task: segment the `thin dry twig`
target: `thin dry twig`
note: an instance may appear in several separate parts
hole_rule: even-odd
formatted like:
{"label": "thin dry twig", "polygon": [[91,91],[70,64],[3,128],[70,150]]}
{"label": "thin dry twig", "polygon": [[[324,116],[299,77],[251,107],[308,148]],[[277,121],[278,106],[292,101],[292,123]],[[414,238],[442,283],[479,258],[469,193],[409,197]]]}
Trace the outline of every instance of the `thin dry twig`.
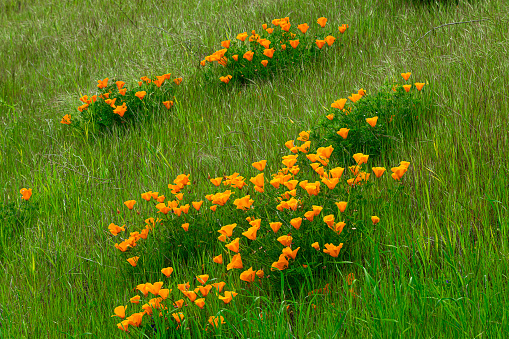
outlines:
{"label": "thin dry twig", "polygon": [[475,22],[486,21],[490,19],[479,19],[481,20],[476,20],[457,22],[447,23],[433,28],[427,32],[413,43],[416,43],[423,38],[428,34],[434,30],[445,26],[460,24],[467,23],[471,23]]}

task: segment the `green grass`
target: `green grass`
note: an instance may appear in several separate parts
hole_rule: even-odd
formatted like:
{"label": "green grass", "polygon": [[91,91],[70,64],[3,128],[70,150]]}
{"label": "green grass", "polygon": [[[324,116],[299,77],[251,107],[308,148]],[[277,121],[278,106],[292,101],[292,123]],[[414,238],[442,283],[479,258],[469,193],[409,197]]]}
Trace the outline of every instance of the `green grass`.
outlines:
{"label": "green grass", "polygon": [[[0,338],[122,337],[111,314],[116,306],[126,304],[136,284],[160,278],[156,269],[138,273],[119,260],[106,228],[110,222],[121,223],[127,214],[123,202],[149,190],[163,192],[176,175],[191,172],[192,192],[197,198],[212,191],[207,178],[238,172],[247,177],[255,172],[250,163],[263,159],[275,165],[287,151],[283,143],[322,119],[331,103],[361,88],[372,94],[388,79],[400,79],[400,72],[412,72],[412,81],[428,81],[432,101],[427,122],[409,138],[401,139],[374,164],[396,164],[405,159],[413,163],[406,175],[404,195],[382,215],[384,224],[345,251],[343,259],[353,264],[342,264],[330,271],[330,278],[312,282],[315,289],[331,283],[331,294],[310,299],[306,285],[294,295],[282,297],[276,290],[246,290],[243,283],[233,280],[240,298],[232,306],[210,305],[211,310],[228,309],[224,316],[231,324],[224,337],[474,337],[501,338],[509,331],[508,248],[508,95],[509,4],[502,0],[470,1],[431,4],[398,0],[370,2],[350,0],[339,3],[295,1],[193,1],[166,3],[155,1],[108,3],[92,0],[85,2],[48,0],[43,2],[7,1],[0,3],[0,102],[0,201],[19,204],[21,187],[31,188],[39,212],[0,250]],[[270,80],[228,90],[201,85],[197,63],[219,47],[222,40],[288,15],[293,23],[310,22],[323,15],[332,23],[351,25],[343,37],[344,47],[314,63],[293,69]],[[110,135],[81,137],[59,122],[64,114],[76,114],[80,95],[93,94],[97,80],[108,76],[130,81],[167,72],[184,78],[177,105],[168,112],[160,112],[153,121],[127,131],[114,130]],[[176,282],[188,281],[212,255],[205,253],[183,267],[175,262]],[[351,299],[343,276],[352,272],[358,277],[354,287],[360,298]],[[429,29],[446,23],[486,19],[485,21],[441,27],[417,42]],[[260,308],[272,314],[270,321],[257,321]],[[210,270],[211,276],[220,278],[220,269]],[[294,305],[293,317],[286,310],[287,304]]]}

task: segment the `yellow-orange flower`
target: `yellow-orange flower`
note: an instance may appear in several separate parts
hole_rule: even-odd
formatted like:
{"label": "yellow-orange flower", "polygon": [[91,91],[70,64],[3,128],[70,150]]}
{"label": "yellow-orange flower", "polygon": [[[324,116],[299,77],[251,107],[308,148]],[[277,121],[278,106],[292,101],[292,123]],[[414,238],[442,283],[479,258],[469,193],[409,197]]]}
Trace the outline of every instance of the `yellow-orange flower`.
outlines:
{"label": "yellow-orange flower", "polygon": [[145,92],[147,91],[139,91],[135,93],[136,98],[137,96],[141,101],[147,93]]}
{"label": "yellow-orange flower", "polygon": [[258,228],[259,227],[253,226],[249,228],[247,228],[249,229],[241,234],[245,236],[249,239],[252,240],[256,240]]}
{"label": "yellow-orange flower", "polygon": [[296,229],[298,230],[300,227],[302,222],[302,218],[298,217],[300,218],[295,218],[291,220],[290,219],[290,224]]}
{"label": "yellow-orange flower", "polygon": [[240,280],[242,280],[248,282],[253,282],[255,279],[256,275],[256,271],[253,270],[251,266],[249,269],[245,271],[240,274]]}
{"label": "yellow-orange flower", "polygon": [[347,99],[343,98],[342,98],[338,100],[337,100],[333,103],[331,105],[332,108],[336,108],[340,110],[343,110],[345,103],[346,105]]}
{"label": "yellow-orange flower", "polygon": [[176,85],[180,85],[180,84],[183,80],[183,78],[181,77],[179,78],[177,78],[173,80]]}
{"label": "yellow-orange flower", "polygon": [[288,268],[289,263],[285,254],[281,254],[278,261],[273,263],[271,266],[271,270],[276,270],[274,269],[283,270],[287,268]]}
{"label": "yellow-orange flower", "polygon": [[344,33],[348,27],[349,26],[345,24],[341,24],[343,25],[339,26],[339,29],[340,33]]}
{"label": "yellow-orange flower", "polygon": [[346,209],[348,203],[344,201],[340,201],[335,203],[340,211],[343,213]]}
{"label": "yellow-orange flower", "polygon": [[287,32],[288,32],[291,26],[291,24],[287,22],[288,23],[285,23],[281,25],[281,29]]}
{"label": "yellow-orange flower", "polygon": [[372,216],[371,219],[373,223],[373,225],[376,225],[380,220],[381,219],[377,216]]}
{"label": "yellow-orange flower", "polygon": [[226,75],[228,76],[222,76],[220,77],[220,81],[226,84],[230,82],[229,81],[233,78],[232,77],[231,75]]}
{"label": "yellow-orange flower", "polygon": [[225,291],[225,296],[223,297],[220,295],[217,297],[221,300],[226,304],[230,303],[234,296],[238,295],[238,293],[231,291]]}
{"label": "yellow-orange flower", "polygon": [[110,223],[110,226],[109,224],[108,228],[113,235],[114,236],[115,236],[122,231],[125,231],[125,225],[121,227],[118,227],[120,226],[113,224],[115,223]]}
{"label": "yellow-orange flower", "polygon": [[332,114],[330,114],[325,117],[329,120],[333,120],[334,116],[334,114],[330,113]]}
{"label": "yellow-orange flower", "polygon": [[252,166],[259,170],[259,171],[263,171],[266,165],[267,161],[266,160],[262,160],[257,162],[252,163]]}
{"label": "yellow-orange flower", "polygon": [[306,23],[304,23],[297,26],[297,28],[304,34],[306,33],[309,28],[309,25]]}
{"label": "yellow-orange flower", "polygon": [[318,242],[314,242],[311,246],[315,249],[318,250],[320,250],[320,247]]}
{"label": "yellow-orange flower", "polygon": [[209,278],[209,275],[208,275],[204,274],[206,275],[202,275],[196,276],[197,281],[201,284],[204,285],[205,285]]}
{"label": "yellow-orange flower", "polygon": [[118,106],[113,110],[113,113],[117,114],[122,117],[123,117],[125,113],[127,110],[127,106],[125,102],[122,104],[124,105]]}
{"label": "yellow-orange flower", "polygon": [[423,87],[425,84],[426,83],[415,83],[415,85],[418,91],[421,91]]}
{"label": "yellow-orange flower", "polygon": [[268,60],[262,60],[261,63],[265,68],[268,64]]}
{"label": "yellow-orange flower", "polygon": [[251,51],[247,51],[249,52],[244,53],[243,58],[247,59],[248,61],[252,61],[254,54],[255,53]]}
{"label": "yellow-orange flower", "polygon": [[232,224],[226,225],[222,227],[221,228],[218,232],[228,237],[231,237],[232,235],[233,229],[238,225],[236,223]]}
{"label": "yellow-orange flower", "polygon": [[127,200],[129,201],[125,201],[124,204],[131,210],[133,209],[134,205],[137,202],[134,200]]}
{"label": "yellow-orange flower", "polygon": [[230,47],[230,42],[232,41],[228,40],[225,40],[227,41],[222,41],[221,44],[221,46],[227,49]]}
{"label": "yellow-orange flower", "polygon": [[338,257],[340,251],[343,246],[343,243],[342,243],[337,246],[335,246],[332,244],[325,244],[326,249],[323,250],[324,253],[327,253],[333,257]]}
{"label": "yellow-orange flower", "polygon": [[332,215],[328,215],[323,218],[323,220],[331,229],[334,223],[334,215],[330,214]]}
{"label": "yellow-orange flower", "polygon": [[373,167],[372,169],[376,177],[379,178],[382,176],[386,169],[383,167]]}
{"label": "yellow-orange flower", "polygon": [[173,272],[174,269],[171,267],[165,267],[167,268],[163,268],[161,271],[166,277],[170,277]]}
{"label": "yellow-orange flower", "polygon": [[269,223],[269,224],[274,233],[277,233],[280,228],[282,225],[282,223],[280,222],[273,222]]}
{"label": "yellow-orange flower", "polygon": [[119,306],[114,309],[114,311],[115,315],[110,316],[112,317],[116,317],[115,316],[122,318],[120,319],[124,319],[125,317],[125,313],[127,305],[125,306]]}
{"label": "yellow-orange flower", "polygon": [[407,85],[403,85],[402,87],[406,90],[404,91],[409,92],[412,86],[411,84]]}
{"label": "yellow-orange flower", "polygon": [[101,89],[107,87],[107,85],[109,78],[105,78],[104,80],[98,80],[98,84],[97,87]]}
{"label": "yellow-orange flower", "polygon": [[137,256],[129,258],[126,260],[134,267],[138,266],[137,265],[137,264],[139,257]]}
{"label": "yellow-orange flower", "polygon": [[376,126],[378,118],[378,116],[377,116],[370,118],[366,118],[366,122],[372,127],[374,128]]}
{"label": "yellow-orange flower", "polygon": [[222,254],[219,255],[214,257],[213,256],[213,261],[218,264],[222,264],[223,262]]}
{"label": "yellow-orange flower", "polygon": [[323,40],[325,40],[328,45],[328,46],[332,46],[332,45],[334,42],[336,38],[332,36],[328,36]]}
{"label": "yellow-orange flower", "polygon": [[350,129],[346,128],[342,128],[336,133],[339,135],[344,139],[346,139],[348,135],[348,133]]}
{"label": "yellow-orange flower", "polygon": [[293,238],[291,236],[285,235],[286,236],[281,236],[276,240],[279,242],[284,246],[288,246],[287,247],[291,245]]}
{"label": "yellow-orange flower", "polygon": [[263,54],[268,57],[271,58],[273,57],[275,50],[276,49],[272,48],[270,49],[264,49],[264,50]]}
{"label": "yellow-orange flower", "polygon": [[236,61],[238,61],[238,55],[233,55],[232,58],[233,59]]}
{"label": "yellow-orange flower", "polygon": [[406,72],[408,73],[401,73],[401,76],[405,79],[403,80],[408,81],[409,78],[411,74],[411,72]]}
{"label": "yellow-orange flower", "polygon": [[22,195],[22,199],[25,199],[23,200],[28,201],[30,198],[32,194],[32,189],[21,188],[20,193]]}
{"label": "yellow-orange flower", "polygon": [[240,238],[237,238],[230,243],[225,245],[228,249],[236,253],[240,252],[239,251],[240,242],[239,244]]}
{"label": "yellow-orange flower", "polygon": [[293,250],[289,247],[287,247],[282,250],[282,253],[288,257],[293,259],[295,260],[298,250],[299,252],[300,247],[292,251]]}
{"label": "yellow-orange flower", "polygon": [[324,28],[326,24],[327,20],[327,18],[323,17],[322,17],[318,19],[317,22],[322,28]]}
{"label": "yellow-orange flower", "polygon": [[243,32],[245,33],[238,34],[236,38],[239,40],[243,41],[243,42],[247,39],[248,35],[247,32]]}
{"label": "yellow-orange flower", "polygon": [[299,44],[300,43],[298,39],[296,40],[289,40],[290,44],[294,49],[297,48],[297,47]]}
{"label": "yellow-orange flower", "polygon": [[212,327],[216,328],[223,324],[225,324],[224,318],[223,316],[219,316],[215,317],[214,316],[210,316],[208,320]]}
{"label": "yellow-orange flower", "polygon": [[234,269],[232,268],[242,269],[243,267],[243,265],[240,253],[233,256],[231,261],[227,266],[227,270]]}
{"label": "yellow-orange flower", "polygon": [[62,118],[61,123],[64,124],[71,124],[71,116],[68,114],[67,114]]}
{"label": "yellow-orange flower", "polygon": [[185,223],[180,226],[185,230],[183,231],[186,231],[187,232],[189,227],[189,223]]}
{"label": "yellow-orange flower", "polygon": [[369,155],[365,155],[362,153],[357,153],[352,156],[358,165],[365,163],[366,165],[369,158]]}
{"label": "yellow-orange flower", "polygon": [[325,40],[316,40],[315,42],[319,49],[323,49],[322,48],[325,44],[326,43]]}

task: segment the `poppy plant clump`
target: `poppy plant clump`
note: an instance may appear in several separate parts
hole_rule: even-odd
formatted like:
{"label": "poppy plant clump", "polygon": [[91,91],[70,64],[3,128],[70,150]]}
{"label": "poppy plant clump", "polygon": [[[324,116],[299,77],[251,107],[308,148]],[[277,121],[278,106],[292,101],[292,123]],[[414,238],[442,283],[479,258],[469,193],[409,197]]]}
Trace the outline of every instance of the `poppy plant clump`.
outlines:
{"label": "poppy plant clump", "polygon": [[91,96],[84,95],[79,99],[82,103],[77,109],[79,114],[66,114],[60,122],[63,124],[68,125],[82,132],[87,133],[90,131],[101,131],[110,128],[114,125],[120,125],[150,118],[153,112],[159,110],[167,111],[174,105],[176,88],[181,84],[182,78],[173,78],[170,72],[153,78],[143,76],[138,83],[131,88],[127,88],[125,81],[116,81],[106,78],[98,81],[97,87],[99,92]]}
{"label": "poppy plant clump", "polygon": [[[335,148],[343,148],[352,153],[360,151],[374,155],[379,155],[384,148],[404,132],[413,129],[416,124],[420,122],[419,117],[424,113],[429,97],[423,90],[426,83],[405,84],[401,85],[388,83],[374,95],[368,94],[362,88],[348,96],[335,100],[325,114],[321,122],[315,126],[312,135],[312,140],[321,144],[326,140],[332,142]],[[410,72],[400,74],[406,83],[410,78]]]}
{"label": "poppy plant clump", "polygon": [[222,82],[226,84],[230,82],[247,82],[255,78],[266,77],[293,64],[300,64],[317,57],[328,48],[338,45],[336,40],[341,38],[341,34],[346,31],[348,25],[341,26],[338,32],[332,29],[332,25],[327,24],[327,18],[322,17],[313,23],[294,24],[290,22],[290,17],[275,19],[269,24],[263,24],[260,30],[256,29],[249,32],[240,33],[230,39],[221,42],[221,48],[200,61],[200,65],[205,68],[204,74],[207,79],[215,83]]}

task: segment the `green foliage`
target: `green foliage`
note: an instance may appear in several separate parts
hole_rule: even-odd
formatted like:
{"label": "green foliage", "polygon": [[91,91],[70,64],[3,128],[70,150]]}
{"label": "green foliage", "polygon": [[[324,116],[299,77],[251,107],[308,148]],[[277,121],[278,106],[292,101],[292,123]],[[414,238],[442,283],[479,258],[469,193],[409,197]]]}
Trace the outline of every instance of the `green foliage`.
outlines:
{"label": "green foliage", "polygon": [[80,113],[79,117],[74,117],[67,115],[62,119],[62,123],[67,124],[83,133],[87,133],[101,132],[109,130],[114,126],[127,126],[138,122],[145,121],[152,118],[155,112],[162,109],[165,110],[170,109],[174,105],[176,87],[183,80],[180,78],[170,82],[171,74],[166,74],[152,79],[146,77],[142,77],[137,88],[127,89],[122,81],[117,81],[113,80],[109,82],[108,78],[98,81],[99,93],[90,97],[86,95],[79,99],[84,103],[77,109]]}
{"label": "green foliage", "polygon": [[[413,84],[409,93],[400,85],[386,83],[382,89],[372,95],[368,93],[354,102],[350,99],[356,94],[352,94],[343,109],[331,107],[328,111],[332,120],[326,117],[318,124],[312,128],[311,139],[323,147],[331,143],[336,149],[343,150],[334,154],[349,159],[353,153],[360,152],[374,156],[380,155],[382,151],[390,146],[401,134],[414,130],[417,123],[422,120],[425,107],[423,97],[424,93],[419,92]],[[365,119],[378,117],[376,124],[373,128]],[[349,129],[346,139],[338,134],[341,128]]]}
{"label": "green foliage", "polygon": [[[206,80],[216,84],[219,80],[225,83],[233,82],[245,83],[260,78],[265,78],[285,70],[291,65],[300,67],[321,55],[327,48],[339,48],[340,43],[334,41],[340,38],[341,32],[334,33],[330,23],[322,27],[316,22],[310,25],[306,24],[299,29],[297,24],[290,24],[289,18],[274,19],[270,28],[265,23],[259,35],[254,29],[249,36],[247,32],[237,35],[236,39],[221,42],[223,49],[219,50],[208,56],[200,63],[206,67],[203,73]],[[317,40],[322,41],[323,46],[317,46]],[[342,32],[346,31],[347,25],[343,25]],[[325,42],[326,38],[331,40]],[[310,31],[306,30],[310,27]]]}
{"label": "green foliage", "polygon": [[3,254],[3,251],[13,239],[21,234],[24,230],[24,228],[32,224],[36,220],[38,213],[38,204],[31,201],[26,201],[22,200],[21,202],[0,202],[0,255]]}

